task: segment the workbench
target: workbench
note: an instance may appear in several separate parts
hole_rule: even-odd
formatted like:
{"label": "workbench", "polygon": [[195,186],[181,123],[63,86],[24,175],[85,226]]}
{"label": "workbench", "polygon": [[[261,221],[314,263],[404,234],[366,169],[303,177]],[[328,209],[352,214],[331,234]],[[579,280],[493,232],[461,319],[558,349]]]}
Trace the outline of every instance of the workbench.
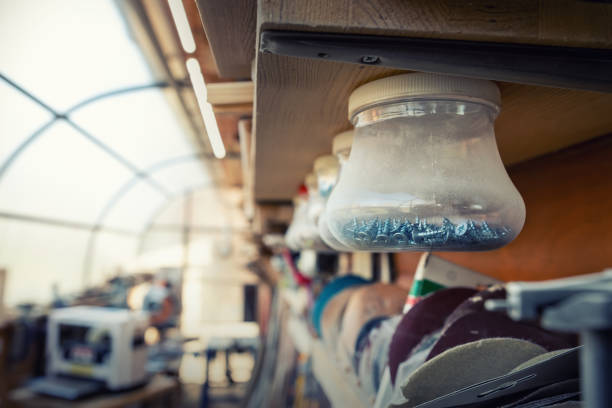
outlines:
{"label": "workbench", "polygon": [[169,376],[157,375],[151,379],[147,385],[130,391],[115,393],[108,393],[87,398],[76,401],[69,401],[56,398],[39,395],[34,393],[26,387],[15,390],[9,396],[8,407],[37,408],[117,408],[126,407],[137,403],[141,403],[147,407],[163,407],[176,408],[180,407],[181,395],[181,388],[178,379]]}

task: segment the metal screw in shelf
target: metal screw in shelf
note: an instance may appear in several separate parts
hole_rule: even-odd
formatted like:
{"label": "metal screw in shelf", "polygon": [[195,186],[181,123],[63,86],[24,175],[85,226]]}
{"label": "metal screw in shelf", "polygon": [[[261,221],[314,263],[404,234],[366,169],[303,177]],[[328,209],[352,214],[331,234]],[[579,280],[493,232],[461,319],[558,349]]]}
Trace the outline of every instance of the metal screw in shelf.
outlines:
{"label": "metal screw in shelf", "polygon": [[362,56],[361,61],[362,63],[371,65],[376,64],[380,62],[380,58],[377,56],[365,55],[367,56]]}

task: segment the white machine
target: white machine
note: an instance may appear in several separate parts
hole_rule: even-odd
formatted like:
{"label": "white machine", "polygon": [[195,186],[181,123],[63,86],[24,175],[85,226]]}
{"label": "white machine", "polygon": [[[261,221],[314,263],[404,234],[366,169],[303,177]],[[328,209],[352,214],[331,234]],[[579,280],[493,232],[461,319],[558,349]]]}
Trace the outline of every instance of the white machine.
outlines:
{"label": "white machine", "polygon": [[82,379],[95,380],[110,390],[115,391],[131,388],[144,383],[147,378],[146,366],[147,360],[147,349],[144,339],[144,332],[148,326],[148,318],[146,314],[125,309],[84,306],[55,309],[50,315],[48,323],[47,348],[47,375],[51,377],[76,377]]}

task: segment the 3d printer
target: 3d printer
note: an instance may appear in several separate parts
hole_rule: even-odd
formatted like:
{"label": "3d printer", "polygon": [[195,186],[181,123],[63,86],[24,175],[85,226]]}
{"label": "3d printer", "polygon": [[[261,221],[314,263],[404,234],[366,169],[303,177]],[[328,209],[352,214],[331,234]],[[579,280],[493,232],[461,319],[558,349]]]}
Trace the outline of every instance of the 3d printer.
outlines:
{"label": "3d printer", "polygon": [[[147,350],[143,335],[148,325],[148,319],[146,314],[125,309],[79,306],[55,310],[51,313],[48,323],[47,350],[47,379],[41,392],[69,398],[74,396],[61,395],[67,379],[83,380],[112,391],[128,389],[144,383],[147,378],[146,368]],[[48,379],[55,379],[52,386]]]}

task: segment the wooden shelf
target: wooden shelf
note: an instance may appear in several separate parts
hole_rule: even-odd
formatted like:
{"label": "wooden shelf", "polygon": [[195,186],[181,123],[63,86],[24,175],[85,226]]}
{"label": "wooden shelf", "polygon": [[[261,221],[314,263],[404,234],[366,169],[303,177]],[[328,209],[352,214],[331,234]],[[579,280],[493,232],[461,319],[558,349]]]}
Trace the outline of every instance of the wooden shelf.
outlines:
{"label": "wooden shelf", "polygon": [[213,0],[197,0],[197,4],[200,15],[220,76],[224,78],[247,79],[251,77],[251,66],[255,56],[256,8],[256,0],[225,1]]}
{"label": "wooden shelf", "polygon": [[207,101],[214,106],[221,105],[253,104],[254,88],[253,82],[249,81],[242,81],[240,82],[235,82],[215,83],[207,85]]}
{"label": "wooden shelf", "polygon": [[[524,1],[508,4],[480,1],[467,3],[444,0],[429,1],[373,0],[365,2],[355,0],[300,2],[277,0],[259,1],[258,14],[258,32],[268,29],[369,34],[569,46],[600,48],[612,48],[612,6],[578,1]],[[256,201],[282,201],[290,199],[305,176],[311,170],[314,157],[331,152],[331,139],[335,134],[350,127],[347,117],[347,101],[350,94],[358,85],[402,71],[375,67],[258,53],[256,67],[254,183]],[[502,111],[496,123],[496,131],[500,152],[505,163],[510,165],[612,132],[612,116],[608,113],[612,104],[612,94],[500,83],[502,95]]]}

